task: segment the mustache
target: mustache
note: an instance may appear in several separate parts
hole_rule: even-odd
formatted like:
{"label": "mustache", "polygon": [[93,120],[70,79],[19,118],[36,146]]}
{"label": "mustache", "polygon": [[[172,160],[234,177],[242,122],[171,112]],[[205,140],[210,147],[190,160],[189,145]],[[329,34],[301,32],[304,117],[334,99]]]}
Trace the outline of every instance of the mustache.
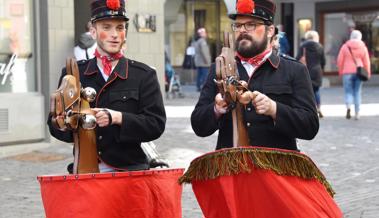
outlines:
{"label": "mustache", "polygon": [[246,34],[242,34],[238,36],[237,39],[238,42],[242,41],[244,39],[248,40],[253,41],[253,39],[250,35]]}

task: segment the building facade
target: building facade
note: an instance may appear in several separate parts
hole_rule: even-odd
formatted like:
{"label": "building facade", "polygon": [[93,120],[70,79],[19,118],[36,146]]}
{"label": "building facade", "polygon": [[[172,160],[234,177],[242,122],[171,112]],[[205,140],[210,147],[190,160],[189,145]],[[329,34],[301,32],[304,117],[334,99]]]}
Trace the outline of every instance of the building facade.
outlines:
{"label": "building facade", "polygon": [[360,30],[363,36],[363,40],[367,46],[369,51],[373,74],[379,74],[379,1],[375,0],[275,0],[278,4],[278,10],[279,14],[276,21],[284,26],[284,30],[289,37],[292,44],[292,54],[295,55],[304,35],[305,31],[310,30],[315,30],[319,32],[320,36],[320,41],[323,45],[325,50],[326,58],[325,75],[336,75],[337,71],[336,61],[339,50],[343,43],[349,38],[350,32],[354,29]]}
{"label": "building facade", "polygon": [[[336,75],[337,70],[336,63],[336,59],[340,46],[347,40],[352,29],[359,29],[363,34],[363,39],[368,47],[370,54],[373,72],[375,74],[379,74],[379,1],[375,0],[274,0],[277,4],[277,13],[275,19],[275,24],[282,24],[289,40],[291,45],[291,53],[294,57],[307,29],[319,31],[321,42],[325,48],[327,61],[325,71],[325,75]],[[211,45],[213,59],[219,53],[221,45],[222,34],[223,30],[230,31],[230,21],[226,15],[235,11],[235,0],[188,0],[176,1],[176,8],[173,10],[168,4],[171,0],[167,0],[166,5],[166,11],[172,11],[168,19],[166,14],[166,24],[165,41],[170,53],[173,66],[181,66],[185,53],[186,48],[189,42],[193,37],[197,28],[203,26],[208,30],[209,34],[208,40]]]}

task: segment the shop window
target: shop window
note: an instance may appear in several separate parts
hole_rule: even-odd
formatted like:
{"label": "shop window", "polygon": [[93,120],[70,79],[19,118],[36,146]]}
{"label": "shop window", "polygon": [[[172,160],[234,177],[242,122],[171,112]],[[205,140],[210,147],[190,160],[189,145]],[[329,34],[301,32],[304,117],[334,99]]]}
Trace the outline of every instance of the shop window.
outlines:
{"label": "shop window", "polygon": [[35,61],[33,52],[33,44],[34,40],[33,31],[33,17],[32,8],[33,10],[32,0],[2,0],[0,3],[0,93],[19,93],[32,92],[36,91],[36,84]]}
{"label": "shop window", "polygon": [[379,73],[379,12],[373,11],[364,11],[366,12],[344,13],[329,13],[324,16],[325,29],[324,30],[324,44],[326,60],[325,72],[337,72],[338,70],[336,63],[339,51],[341,47],[350,37],[350,32],[354,29],[360,30],[362,33],[362,39],[365,43],[368,49],[373,73]]}
{"label": "shop window", "polygon": [[305,40],[304,36],[307,31],[312,30],[312,20],[310,19],[299,19],[298,22],[298,39],[300,39],[300,42],[304,42]]}
{"label": "shop window", "polygon": [[372,71],[374,73],[379,73],[379,16],[377,16],[371,26],[371,38],[372,44],[370,52],[371,61]]}
{"label": "shop window", "polygon": [[206,15],[206,10],[195,10],[194,13],[195,30],[195,31],[200,28],[203,27],[205,27]]}

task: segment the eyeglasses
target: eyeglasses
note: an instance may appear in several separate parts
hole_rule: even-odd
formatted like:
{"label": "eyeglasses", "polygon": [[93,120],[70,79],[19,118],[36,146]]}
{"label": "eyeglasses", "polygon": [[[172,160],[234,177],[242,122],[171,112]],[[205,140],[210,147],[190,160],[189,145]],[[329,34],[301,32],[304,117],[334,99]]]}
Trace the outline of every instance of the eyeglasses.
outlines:
{"label": "eyeglasses", "polygon": [[234,32],[241,31],[242,27],[244,27],[246,31],[253,31],[255,30],[257,26],[264,25],[265,25],[265,23],[257,22],[249,22],[245,23],[233,23],[232,22],[231,27]]}

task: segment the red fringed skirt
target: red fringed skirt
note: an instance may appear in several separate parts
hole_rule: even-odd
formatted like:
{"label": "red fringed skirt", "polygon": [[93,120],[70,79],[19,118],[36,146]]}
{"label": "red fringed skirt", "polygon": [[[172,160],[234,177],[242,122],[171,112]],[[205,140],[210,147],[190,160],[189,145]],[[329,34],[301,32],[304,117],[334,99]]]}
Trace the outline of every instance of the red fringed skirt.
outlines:
{"label": "red fringed skirt", "polygon": [[333,190],[323,175],[309,157],[301,153],[292,151],[254,147],[237,148],[225,149],[203,155],[192,161],[190,167],[179,182],[186,183],[192,183],[192,187],[205,218],[306,218],[339,218],[343,216],[341,211],[333,199]]}
{"label": "red fringed skirt", "polygon": [[178,182],[179,177],[183,175],[184,169],[169,169],[165,170],[158,170],[140,171],[109,173],[86,174],[53,176],[38,176],[41,187],[41,193],[46,215],[47,218],[105,218],[118,218],[122,217],[135,218],[181,218],[181,199],[182,187]]}

